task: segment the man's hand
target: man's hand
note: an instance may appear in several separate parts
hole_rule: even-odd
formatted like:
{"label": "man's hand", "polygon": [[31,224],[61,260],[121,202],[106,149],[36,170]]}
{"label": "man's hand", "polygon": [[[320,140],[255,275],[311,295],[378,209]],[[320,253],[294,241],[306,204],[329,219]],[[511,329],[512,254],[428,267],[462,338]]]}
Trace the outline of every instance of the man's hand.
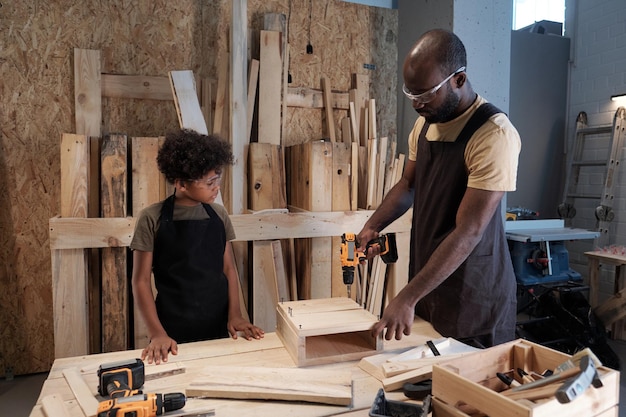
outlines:
{"label": "man's hand", "polygon": [[142,351],[141,358],[143,360],[147,359],[148,364],[154,363],[158,365],[162,362],[168,362],[168,354],[170,351],[173,355],[177,355],[178,351],[177,346],[177,342],[166,335],[162,336],[159,336],[152,338],[148,346]]}
{"label": "man's hand", "polygon": [[260,328],[252,324],[248,321],[242,317],[239,317],[229,320],[227,327],[229,332],[234,340],[238,338],[237,333],[241,332],[243,337],[247,340],[256,339],[260,339],[264,337],[264,331]]}
{"label": "man's hand", "polygon": [[386,327],[385,338],[387,340],[391,340],[394,335],[396,340],[400,340],[403,335],[410,335],[412,326],[414,321],[414,307],[411,303],[405,302],[399,297],[395,297],[384,310],[383,316],[378,322],[374,324],[371,330],[372,336],[377,337]]}
{"label": "man's hand", "polygon": [[357,250],[364,253],[367,258],[372,258],[378,254],[378,252],[376,249],[370,248],[366,252],[366,246],[371,240],[376,239],[380,234],[373,229],[363,228],[356,237],[356,241],[358,242],[358,246]]}

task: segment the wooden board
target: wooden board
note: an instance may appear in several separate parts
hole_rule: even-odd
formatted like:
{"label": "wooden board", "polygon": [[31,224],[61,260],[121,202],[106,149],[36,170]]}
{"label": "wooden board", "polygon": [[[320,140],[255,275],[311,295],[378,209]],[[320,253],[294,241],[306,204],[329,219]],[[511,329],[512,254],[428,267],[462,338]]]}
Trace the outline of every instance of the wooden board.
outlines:
{"label": "wooden board", "polygon": [[184,128],[192,129],[202,134],[208,134],[206,125],[198,99],[193,72],[190,70],[182,70],[180,71],[170,71],[169,75],[173,94],[175,98],[175,102],[180,126]]}
{"label": "wooden board", "polygon": [[[286,103],[288,107],[303,108],[311,108],[322,109],[325,107],[324,100],[324,94],[322,90],[313,88],[303,87],[288,87],[287,94]],[[335,92],[331,91],[330,96],[330,102],[333,109],[349,110],[350,102],[349,93],[345,92]]]}
{"label": "wooden board", "polygon": [[[236,215],[230,216],[237,235],[235,241],[246,241],[276,239],[339,236],[347,230],[353,230],[360,229],[373,213],[372,209],[353,212],[304,212],[274,213],[276,212]],[[52,249],[61,250],[81,248],[100,248],[114,246],[128,246],[131,240],[136,219],[131,217],[127,218],[71,218],[53,217],[49,221],[50,245]],[[412,210],[410,208],[405,214],[387,227],[380,233],[403,232],[408,232],[411,227]]]}
{"label": "wooden board", "polygon": [[[165,198],[165,179],[163,174],[159,172],[157,164],[155,163],[158,152],[160,142],[163,138],[135,137],[131,139],[132,183],[132,216],[137,217],[142,209]],[[149,335],[144,321],[138,307],[135,303],[133,305],[134,347],[138,348],[147,346],[149,342]]]}
{"label": "wooden board", "polygon": [[191,381],[186,391],[187,396],[193,396],[224,398],[253,399],[291,401],[302,401],[338,405],[350,405],[352,401],[352,386],[351,375],[350,371],[332,370],[291,369],[287,368],[252,367],[212,366],[203,368],[199,377]]}
{"label": "wooden board", "polygon": [[260,57],[259,82],[258,142],[263,143],[281,144],[281,99],[283,66],[281,52],[281,33],[276,31],[268,31],[262,30],[260,33]]}
{"label": "wooden board", "polygon": [[253,296],[252,307],[252,315],[253,323],[268,332],[273,331],[276,327],[276,318],[275,307],[278,302],[278,286],[271,241],[256,241],[252,243],[253,249],[252,253],[254,265],[252,280],[252,292]]}
{"label": "wooden board", "polygon": [[249,191],[249,208],[254,211],[275,208],[286,208],[286,195],[284,157],[281,146],[272,144],[252,142],[249,146],[249,173],[250,183],[248,187]]}
{"label": "wooden board", "polygon": [[44,397],[41,402],[42,402],[43,410],[46,416],[47,417],[69,417],[70,415],[62,399],[59,395],[52,394]]}
{"label": "wooden board", "polygon": [[92,393],[90,389],[81,376],[76,368],[71,368],[63,371],[63,375],[79,404],[85,416],[90,417],[95,417],[98,407],[98,401],[95,397],[95,393]]}
{"label": "wooden board", "polygon": [[325,77],[321,77],[321,85],[323,93],[324,107],[324,111],[326,127],[326,132],[331,142],[336,142],[335,124],[333,114],[333,109],[331,101],[331,89],[330,82]]}
{"label": "wooden board", "polygon": [[101,95],[105,97],[132,99],[137,99],[160,100],[169,101],[173,100],[170,82],[168,77],[162,76],[129,75],[115,74],[107,74],[101,74]]}
{"label": "wooden board", "polygon": [[[102,249],[102,350],[106,352],[128,349],[127,342],[129,331],[127,269],[126,248],[118,247],[111,247]],[[102,140],[101,167],[102,171],[101,180],[101,200],[103,217],[114,217],[118,218],[126,216],[127,196],[126,192],[127,180],[127,137],[122,135],[110,135]]]}
{"label": "wooden board", "polygon": [[[54,320],[55,357],[64,357],[85,354],[89,353],[87,291],[87,272],[85,254],[84,250],[79,248],[61,252],[51,247],[53,277],[52,281]],[[89,146],[87,138],[83,135],[76,135],[64,134],[61,139],[61,215],[71,217],[82,218],[87,216],[87,195],[89,176],[88,172],[89,160]]]}

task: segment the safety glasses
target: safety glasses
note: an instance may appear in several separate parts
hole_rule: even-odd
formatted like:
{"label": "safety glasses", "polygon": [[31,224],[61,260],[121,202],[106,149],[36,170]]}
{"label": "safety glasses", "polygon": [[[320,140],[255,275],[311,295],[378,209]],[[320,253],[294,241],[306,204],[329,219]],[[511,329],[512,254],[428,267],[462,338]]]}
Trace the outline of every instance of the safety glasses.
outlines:
{"label": "safety glasses", "polygon": [[406,97],[412,101],[414,101],[423,104],[427,103],[433,100],[441,87],[453,77],[459,73],[465,71],[466,66],[462,66],[447,77],[439,84],[423,93],[418,94],[414,94],[409,91],[407,87],[403,84],[402,90]]}

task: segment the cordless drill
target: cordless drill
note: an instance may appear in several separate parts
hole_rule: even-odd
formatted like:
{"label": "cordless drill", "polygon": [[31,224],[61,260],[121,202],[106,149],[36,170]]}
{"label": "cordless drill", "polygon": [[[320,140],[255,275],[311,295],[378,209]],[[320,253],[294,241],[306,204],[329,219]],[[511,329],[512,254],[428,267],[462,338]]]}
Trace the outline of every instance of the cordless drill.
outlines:
{"label": "cordless drill", "polygon": [[351,298],[351,286],[354,281],[354,273],[355,267],[359,265],[360,261],[365,258],[365,254],[357,251],[358,245],[355,233],[344,233],[342,236],[342,241],[340,249],[341,260],[343,279],[343,281],[347,288],[347,294],[348,298]]}
{"label": "cordless drill", "polygon": [[112,398],[108,400],[100,402],[97,412],[97,417],[154,417],[159,416],[166,412],[183,408],[186,402],[186,396],[182,393],[168,393],[164,394],[137,394],[130,396],[119,398]]}
{"label": "cordless drill", "polygon": [[140,359],[135,359],[102,364],[98,370],[99,383],[98,390],[99,394],[104,397],[108,396],[112,398],[122,397],[126,397],[141,393],[139,389],[143,386],[145,378],[145,370],[143,361]]}
{"label": "cordless drill", "polygon": [[367,243],[364,253],[356,251],[360,244],[356,240],[356,235],[352,233],[344,233],[342,236],[342,243],[340,249],[343,278],[344,283],[347,287],[347,294],[350,299],[351,295],[351,286],[354,281],[354,271],[361,261],[365,259],[367,252],[371,247],[379,246],[379,255],[385,264],[395,263],[398,257],[395,233],[383,234],[372,240]]}

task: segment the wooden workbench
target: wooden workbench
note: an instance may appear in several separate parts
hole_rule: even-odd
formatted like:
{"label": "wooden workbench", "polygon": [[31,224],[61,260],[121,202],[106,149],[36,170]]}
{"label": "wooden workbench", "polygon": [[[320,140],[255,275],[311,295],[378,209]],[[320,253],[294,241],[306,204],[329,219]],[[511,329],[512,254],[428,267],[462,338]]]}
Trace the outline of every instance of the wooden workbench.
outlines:
{"label": "wooden workbench", "polygon": [[[297,367],[276,333],[267,333],[262,340],[227,339],[181,344],[178,355],[170,357],[167,367],[174,363],[185,368],[184,372],[146,381],[142,391],[149,393],[184,392],[189,382],[199,375],[205,366],[223,366],[289,368]],[[349,370],[352,374],[353,401],[351,406],[340,406],[301,402],[248,400],[206,399],[189,398],[183,409],[170,412],[164,416],[182,416],[189,413],[215,409],[215,416],[246,416],[265,417],[288,416],[309,417],[338,415],[353,416],[367,416],[378,389],[382,386],[380,381],[358,367],[358,361],[319,365],[311,368],[329,370],[334,369]],[[69,371],[77,371],[85,382],[93,395],[97,396],[98,377],[97,370],[100,365],[116,361],[138,359],[142,350],[132,350],[56,359],[44,384],[36,405],[31,412],[30,417],[47,417],[41,403],[52,398],[61,399],[69,417],[84,417],[79,398],[73,393],[64,376]],[[399,341],[383,341],[383,352],[391,352],[422,345],[428,340],[442,337],[426,322],[417,317],[410,336],[405,336]],[[404,399],[401,392],[389,393],[391,399]],[[146,376],[156,367],[165,365],[146,365]]]}

